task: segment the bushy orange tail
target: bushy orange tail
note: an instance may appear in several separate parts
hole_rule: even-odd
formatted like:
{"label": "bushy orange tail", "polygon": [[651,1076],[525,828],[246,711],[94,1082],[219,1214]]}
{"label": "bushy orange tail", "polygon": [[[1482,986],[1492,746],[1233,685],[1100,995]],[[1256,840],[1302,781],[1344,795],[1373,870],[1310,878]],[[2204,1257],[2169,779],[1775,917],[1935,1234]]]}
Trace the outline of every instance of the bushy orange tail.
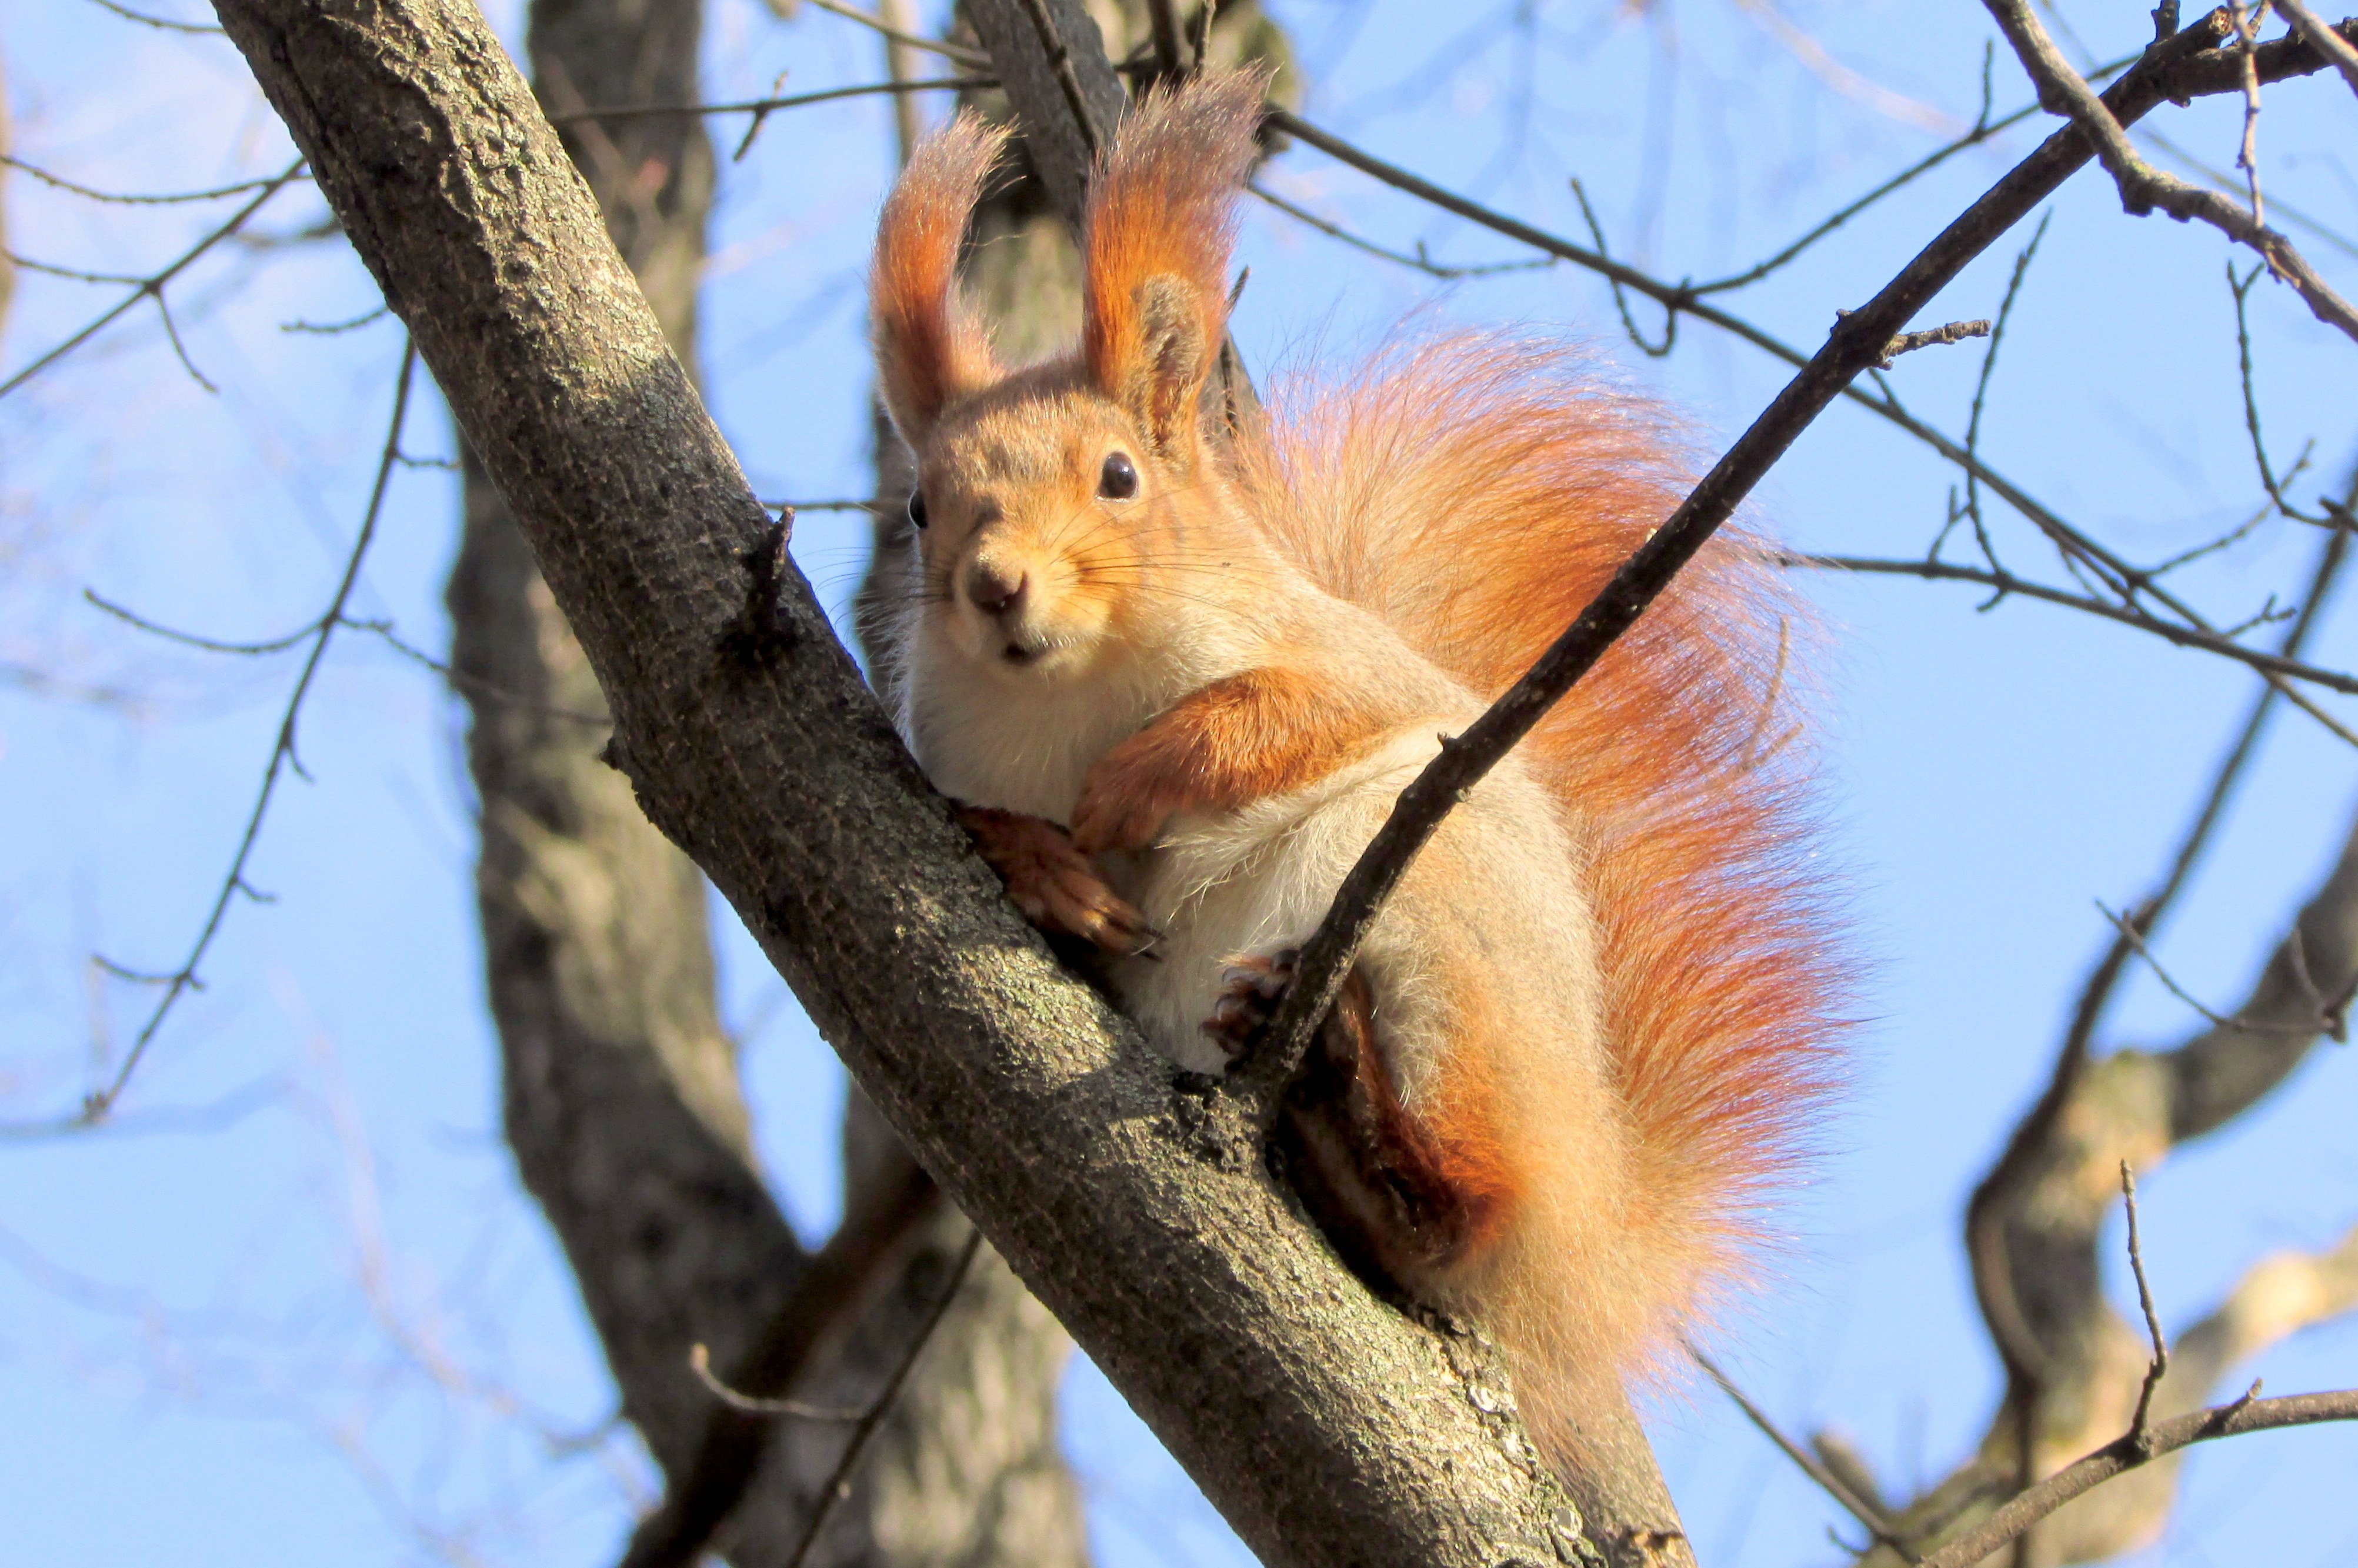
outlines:
{"label": "bushy orange tail", "polygon": [[[1567,1311],[1600,1292],[1635,1290],[1648,1296],[1628,1324],[1619,1372],[1647,1360],[1754,1249],[1763,1192],[1796,1156],[1833,1079],[1839,973],[1823,885],[1812,874],[1792,650],[1797,620],[1755,543],[1723,531],[1524,743],[1520,753],[1562,800],[1587,856],[1584,874],[1600,926],[1606,1044],[1630,1139],[1621,1233],[1628,1271],[1617,1281],[1526,1281],[1517,1314],[1540,1312],[1552,1289]],[[1658,409],[1608,388],[1574,350],[1512,335],[1459,334],[1394,348],[1341,380],[1274,400],[1267,434],[1238,449],[1239,478],[1289,548],[1325,589],[1378,612],[1433,659],[1488,697],[1504,690],[1560,634],[1685,492],[1673,432]],[[1552,1265],[1528,1244],[1500,1266],[1525,1273]]]}

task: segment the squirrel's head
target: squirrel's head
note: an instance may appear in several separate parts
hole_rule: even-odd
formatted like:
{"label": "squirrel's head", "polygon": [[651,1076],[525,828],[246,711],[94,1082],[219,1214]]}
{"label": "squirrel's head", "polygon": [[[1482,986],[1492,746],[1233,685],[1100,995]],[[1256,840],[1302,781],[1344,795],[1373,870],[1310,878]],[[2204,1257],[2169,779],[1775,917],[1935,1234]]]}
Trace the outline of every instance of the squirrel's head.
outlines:
{"label": "squirrel's head", "polygon": [[1223,73],[1144,96],[1096,169],[1084,237],[1084,332],[1078,354],[1009,374],[958,297],[955,268],[967,224],[1007,135],[967,114],[918,147],[883,210],[871,282],[871,311],[883,398],[917,460],[918,484],[909,502],[922,566],[921,606],[967,657],[1022,678],[1076,676],[1095,668],[1105,651],[1156,642],[1157,622],[1202,593],[1177,579],[1200,571],[1225,520],[1197,405],[1224,344],[1236,193],[1250,158],[1263,82],[1258,75]]}

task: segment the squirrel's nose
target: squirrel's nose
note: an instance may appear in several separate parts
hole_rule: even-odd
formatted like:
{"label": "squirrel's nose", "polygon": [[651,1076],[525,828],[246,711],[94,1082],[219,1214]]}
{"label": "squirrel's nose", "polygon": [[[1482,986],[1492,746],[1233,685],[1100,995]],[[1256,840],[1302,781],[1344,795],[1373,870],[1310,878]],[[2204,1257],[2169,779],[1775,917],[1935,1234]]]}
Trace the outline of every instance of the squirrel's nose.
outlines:
{"label": "squirrel's nose", "polygon": [[1027,582],[1026,575],[1020,567],[1010,568],[978,559],[968,569],[967,583],[968,596],[974,604],[986,614],[998,616],[1013,607],[1023,594]]}

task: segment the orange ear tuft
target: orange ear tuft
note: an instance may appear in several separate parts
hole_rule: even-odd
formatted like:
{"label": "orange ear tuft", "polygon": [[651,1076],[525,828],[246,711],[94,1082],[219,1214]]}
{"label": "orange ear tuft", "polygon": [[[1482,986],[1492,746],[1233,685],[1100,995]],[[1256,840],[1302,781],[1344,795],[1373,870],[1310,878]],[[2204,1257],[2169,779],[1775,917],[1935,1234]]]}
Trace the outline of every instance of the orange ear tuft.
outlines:
{"label": "orange ear tuft", "polygon": [[999,373],[984,330],[963,315],[957,294],[956,265],[964,232],[986,180],[1003,151],[1009,133],[968,113],[918,146],[882,210],[871,280],[871,311],[882,389],[888,407],[904,438],[916,444],[951,402],[996,380]]}
{"label": "orange ear tuft", "polygon": [[1253,136],[1267,81],[1260,72],[1206,73],[1174,89],[1151,91],[1131,112],[1096,172],[1086,229],[1084,351],[1088,370],[1098,388],[1136,413],[1158,446],[1185,451],[1193,443],[1195,403],[1226,332],[1228,261],[1236,232],[1236,194],[1254,155]]}

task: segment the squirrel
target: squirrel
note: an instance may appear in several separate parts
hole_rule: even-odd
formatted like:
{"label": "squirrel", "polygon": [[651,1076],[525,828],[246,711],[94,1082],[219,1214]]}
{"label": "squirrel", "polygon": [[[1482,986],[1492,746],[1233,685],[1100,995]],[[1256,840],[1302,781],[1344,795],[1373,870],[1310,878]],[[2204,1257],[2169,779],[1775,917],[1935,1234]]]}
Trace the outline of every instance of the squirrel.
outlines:
{"label": "squirrel", "polygon": [[[1299,946],[1406,784],[1565,628],[1685,490],[1666,416],[1600,382],[1575,351],[1526,335],[1458,332],[1403,342],[1227,430],[1203,410],[1226,335],[1238,200],[1255,151],[1261,81],[1210,72],[1142,94],[1098,162],[1083,233],[1083,341],[1072,355],[1008,371],[959,297],[955,272],[968,219],[1007,137],[968,114],[918,146],[882,210],[870,290],[882,395],[915,458],[915,552],[885,646],[903,736],[1033,923],[1102,948],[1109,982],[1152,1043],[1184,1068],[1219,1073],[1269,1015]],[[1449,813],[1373,926],[1311,1063],[1325,1105],[1295,1099],[1286,1172],[1338,1246],[1412,1297],[1479,1322],[1504,1348],[1523,1415],[1545,1455],[1576,1470],[1585,1419],[1649,1372],[1758,1250],[1760,1202],[1794,1161],[1836,1075],[1840,971],[1827,896],[1812,869],[1808,782],[1780,709],[1787,683],[1785,611],[1758,542],[1723,533],[1523,743]]]}

